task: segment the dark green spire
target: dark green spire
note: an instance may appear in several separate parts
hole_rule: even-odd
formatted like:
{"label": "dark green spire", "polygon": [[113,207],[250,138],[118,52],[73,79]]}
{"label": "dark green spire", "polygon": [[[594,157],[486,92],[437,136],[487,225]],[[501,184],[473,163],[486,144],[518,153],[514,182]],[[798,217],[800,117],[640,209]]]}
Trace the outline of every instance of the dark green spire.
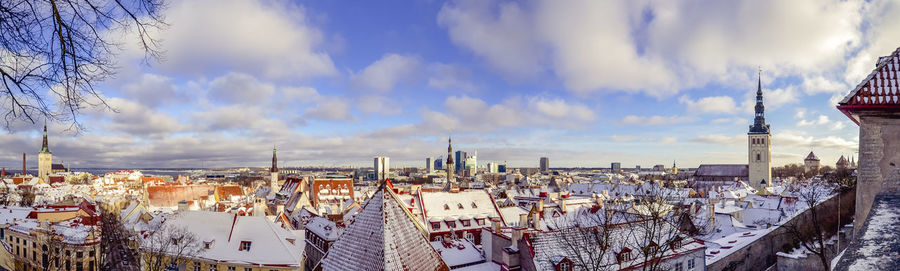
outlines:
{"label": "dark green spire", "polygon": [[41,153],[51,153],[48,143],[48,138],[47,129],[46,120],[44,121],[43,138],[42,148],[40,152]]}

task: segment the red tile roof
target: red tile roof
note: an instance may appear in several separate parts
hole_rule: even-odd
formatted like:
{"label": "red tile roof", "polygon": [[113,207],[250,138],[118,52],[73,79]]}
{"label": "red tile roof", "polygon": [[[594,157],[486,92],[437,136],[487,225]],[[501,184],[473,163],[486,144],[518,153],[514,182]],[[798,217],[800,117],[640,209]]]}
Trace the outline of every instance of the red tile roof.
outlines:
{"label": "red tile roof", "polygon": [[900,111],[900,72],[900,47],[890,55],[879,58],[875,69],[859,84],[838,104],[837,108],[841,111],[857,124],[859,124],[859,118],[856,112],[861,111]]}

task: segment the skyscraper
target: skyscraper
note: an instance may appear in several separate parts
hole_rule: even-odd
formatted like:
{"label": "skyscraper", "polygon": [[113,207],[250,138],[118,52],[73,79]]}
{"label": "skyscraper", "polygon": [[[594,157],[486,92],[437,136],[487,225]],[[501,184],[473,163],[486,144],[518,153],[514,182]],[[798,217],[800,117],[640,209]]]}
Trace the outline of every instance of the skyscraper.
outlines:
{"label": "skyscraper", "polygon": [[616,172],[620,171],[621,169],[621,163],[619,162],[612,162],[611,165],[611,171]]}
{"label": "skyscraper", "polygon": [[541,157],[540,160],[540,171],[545,172],[549,170],[549,158],[545,157]]}
{"label": "skyscraper", "polygon": [[425,163],[426,163],[425,170],[426,168],[426,173],[432,173],[434,170],[434,165],[433,158],[431,157],[427,157]]}
{"label": "skyscraper", "polygon": [[763,99],[763,94],[761,88],[761,77],[758,82],[758,87],[756,95],[755,116],[753,125],[749,125],[748,140],[749,180],[750,185],[759,190],[771,185],[771,137],[769,125],[765,123]]}
{"label": "skyscraper", "polygon": [[38,155],[39,162],[38,175],[39,178],[45,181],[49,181],[49,176],[52,172],[52,153],[49,148],[48,139],[48,135],[47,131],[46,120],[45,120],[43,132],[43,137],[42,148]]}
{"label": "skyscraper", "polygon": [[464,151],[456,151],[455,155],[455,159],[454,159],[456,162],[454,170],[456,171],[460,171],[460,170],[465,168],[465,160],[468,154]]}
{"label": "skyscraper", "polygon": [[389,177],[390,167],[389,157],[385,156],[378,156],[374,158],[374,163],[375,177],[379,182]]}

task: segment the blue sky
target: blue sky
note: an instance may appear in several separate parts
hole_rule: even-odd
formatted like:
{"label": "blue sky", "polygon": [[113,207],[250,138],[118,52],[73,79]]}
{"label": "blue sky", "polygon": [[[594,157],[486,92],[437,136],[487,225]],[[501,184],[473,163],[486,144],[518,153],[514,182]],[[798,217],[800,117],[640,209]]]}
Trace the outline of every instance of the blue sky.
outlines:
{"label": "blue sky", "polygon": [[[56,158],[81,167],[143,167],[264,166],[276,144],[283,165],[370,165],[373,155],[390,155],[393,165],[422,166],[425,157],[445,155],[447,137],[453,135],[455,149],[479,154],[479,163],[506,161],[510,166],[537,166],[539,157],[550,156],[551,166],[609,166],[609,162],[623,162],[623,166],[665,164],[692,167],[702,163],[746,163],[746,132],[752,121],[752,100],[757,84],[757,71],[761,67],[767,120],[772,125],[774,164],[798,163],[812,150],[827,164],[833,164],[841,154],[855,155],[859,128],[836,110],[834,104],[874,68],[875,59],[900,47],[899,5],[891,1],[566,1],[284,1],[192,0],[172,2],[165,14],[171,26],[159,33],[166,59],[145,63],[129,32],[109,30],[110,37],[122,40],[118,75],[100,86],[105,98],[119,113],[95,107],[81,116],[88,130],[75,135],[62,123],[51,123],[51,146]],[[8,168],[18,168],[22,151],[34,156],[40,148],[39,127],[21,122],[0,138],[4,152],[0,159]]]}

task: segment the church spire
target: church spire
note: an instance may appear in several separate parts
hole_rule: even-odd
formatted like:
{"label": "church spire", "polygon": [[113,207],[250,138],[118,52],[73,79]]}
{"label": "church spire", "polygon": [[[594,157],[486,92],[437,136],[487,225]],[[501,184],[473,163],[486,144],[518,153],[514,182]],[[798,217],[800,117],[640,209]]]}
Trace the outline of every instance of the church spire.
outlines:
{"label": "church spire", "polygon": [[758,76],[758,88],[756,94],[755,116],[754,121],[754,125],[750,126],[749,133],[760,133],[764,134],[769,133],[769,125],[765,124],[764,110],[763,97],[763,93],[761,89],[761,69]]}
{"label": "church spire", "polygon": [[273,144],[273,152],[272,163],[271,172],[278,172],[277,163],[277,154],[276,156],[277,150],[276,148]]}
{"label": "church spire", "polygon": [[43,137],[42,148],[40,152],[41,153],[51,153],[50,149],[49,151],[48,137],[46,120],[44,120]]}

